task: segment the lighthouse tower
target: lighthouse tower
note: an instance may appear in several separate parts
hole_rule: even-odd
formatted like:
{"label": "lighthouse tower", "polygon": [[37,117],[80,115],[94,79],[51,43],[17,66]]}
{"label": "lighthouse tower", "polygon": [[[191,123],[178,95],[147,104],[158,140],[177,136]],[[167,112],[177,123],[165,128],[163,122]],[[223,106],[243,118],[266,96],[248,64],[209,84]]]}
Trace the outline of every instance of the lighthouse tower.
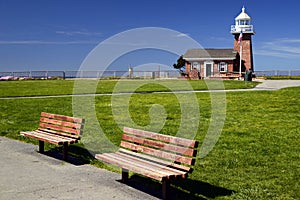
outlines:
{"label": "lighthouse tower", "polygon": [[235,19],[235,25],[231,25],[231,32],[234,36],[234,50],[235,50],[240,53],[239,54],[241,58],[240,67],[240,71],[250,70],[254,71],[253,62],[252,41],[252,35],[254,35],[255,34],[254,29],[252,24],[251,26],[251,18],[245,11],[245,7],[243,7],[241,12]]}

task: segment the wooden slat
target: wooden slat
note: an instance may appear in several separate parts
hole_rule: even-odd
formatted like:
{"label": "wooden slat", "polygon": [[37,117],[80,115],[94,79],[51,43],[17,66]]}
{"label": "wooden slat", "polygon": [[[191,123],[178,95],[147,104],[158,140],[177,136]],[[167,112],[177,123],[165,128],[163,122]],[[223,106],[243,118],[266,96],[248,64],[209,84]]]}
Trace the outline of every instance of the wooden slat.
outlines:
{"label": "wooden slat", "polygon": [[78,140],[80,139],[80,135],[71,134],[62,132],[58,132],[53,130],[42,128],[38,128],[38,130],[45,132],[47,132],[55,135],[59,135],[67,137]]}
{"label": "wooden slat", "polygon": [[173,161],[183,163],[190,165],[192,165],[194,160],[191,158],[186,157],[170,153],[162,151],[147,147],[130,143],[125,141],[121,141],[121,147],[129,149],[151,155],[158,157],[167,159]]}
{"label": "wooden slat", "polygon": [[47,131],[47,130],[45,131],[39,130],[34,131],[37,133],[43,134],[43,135],[51,137],[56,138],[64,142],[68,142],[69,144],[76,143],[77,141],[77,139],[71,138],[67,136],[66,137],[61,135],[57,135]]}
{"label": "wooden slat", "polygon": [[43,117],[51,118],[55,119],[59,119],[60,120],[73,122],[78,123],[84,123],[84,120],[81,118],[79,118],[67,116],[57,114],[45,113],[47,112],[42,112],[41,115]]}
{"label": "wooden slat", "polygon": [[41,117],[40,120],[40,122],[51,124],[57,125],[61,126],[68,127],[76,129],[81,129],[81,126],[83,125],[76,123],[70,122],[58,120],[52,119]]}
{"label": "wooden slat", "polygon": [[142,168],[144,170],[155,172],[159,174],[160,174],[161,177],[169,178],[174,176],[182,175],[182,173],[170,171],[168,168],[161,166],[156,166],[152,163],[151,162],[147,162],[144,160],[133,157],[127,156],[123,154],[117,153],[112,153],[114,154],[110,154],[110,155],[122,163],[126,162],[136,167]]}
{"label": "wooden slat", "polygon": [[58,141],[57,139],[53,139],[46,137],[42,137],[42,136],[37,134],[33,131],[34,132],[21,132],[22,135],[35,139],[47,142],[53,144],[59,145],[62,144],[62,141]]}
{"label": "wooden slat", "polygon": [[38,131],[26,132],[22,135],[28,136],[39,140],[48,141],[50,141],[50,143],[57,144],[62,144],[66,142],[69,144],[76,143],[77,141],[77,140],[70,138],[57,135],[52,134],[50,133],[37,130]]}
{"label": "wooden slat", "polygon": [[98,154],[94,157],[104,162],[115,165],[124,169],[135,172],[154,179],[161,181],[165,175],[158,172],[152,169],[145,169],[140,165],[136,163],[129,162],[125,159],[121,159],[121,157],[114,153],[107,153],[103,154]]}
{"label": "wooden slat", "polygon": [[124,154],[128,154],[132,156],[136,156],[136,157],[140,158],[154,162],[158,163],[162,165],[165,165],[172,168],[187,172],[188,172],[192,169],[190,167],[174,163],[170,162],[160,159],[150,156],[149,156],[145,154],[135,153],[135,152],[120,148],[119,151],[120,152]]}
{"label": "wooden slat", "polygon": [[159,149],[168,151],[181,154],[183,155],[192,156],[194,155],[194,149],[187,148],[179,146],[177,146],[161,142],[138,137],[133,136],[125,134],[123,134],[122,137],[122,139],[128,141],[140,144],[145,145],[152,147],[159,148]]}
{"label": "wooden slat", "polygon": [[136,163],[140,163],[143,166],[148,166],[153,169],[157,171],[164,171],[162,172],[168,175],[171,175],[180,176],[184,179],[187,173],[186,171],[183,171],[169,167],[168,166],[163,164],[159,164],[155,162],[154,163],[152,159],[151,161],[142,158],[137,155],[127,154],[124,153],[119,151],[119,152],[114,153],[121,156],[128,161]]}
{"label": "wooden slat", "polygon": [[131,134],[142,137],[153,139],[169,143],[171,143],[184,146],[193,148],[196,147],[197,143],[197,141],[188,139],[180,138],[172,136],[165,135],[147,131],[124,127],[123,130],[123,132],[130,134]]}
{"label": "wooden slat", "polygon": [[64,127],[56,125],[44,123],[40,122],[39,126],[44,128],[53,129],[51,130],[61,131],[69,133],[76,134],[80,135],[81,134],[81,130],[71,129],[73,128]]}

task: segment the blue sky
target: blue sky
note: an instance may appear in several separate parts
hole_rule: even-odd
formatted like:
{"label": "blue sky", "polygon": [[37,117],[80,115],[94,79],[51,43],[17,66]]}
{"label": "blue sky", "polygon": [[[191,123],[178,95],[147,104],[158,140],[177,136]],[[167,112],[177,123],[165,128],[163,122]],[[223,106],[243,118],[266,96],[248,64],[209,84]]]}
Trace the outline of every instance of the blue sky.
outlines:
{"label": "blue sky", "polygon": [[[145,27],[160,27],[174,30],[183,33],[182,36],[189,36],[206,48],[233,48],[233,37],[230,33],[230,26],[234,24],[234,19],[241,11],[244,4],[246,11],[251,17],[256,33],[253,37],[254,65],[255,70],[300,70],[300,0],[211,0],[188,0],[184,1],[170,0],[104,0],[0,0],[0,71],[47,70],[77,70],[88,54],[100,43],[117,34],[131,29]],[[144,51],[130,53],[111,64],[121,68],[149,63],[159,63],[170,66],[177,61],[178,56],[148,49]]]}

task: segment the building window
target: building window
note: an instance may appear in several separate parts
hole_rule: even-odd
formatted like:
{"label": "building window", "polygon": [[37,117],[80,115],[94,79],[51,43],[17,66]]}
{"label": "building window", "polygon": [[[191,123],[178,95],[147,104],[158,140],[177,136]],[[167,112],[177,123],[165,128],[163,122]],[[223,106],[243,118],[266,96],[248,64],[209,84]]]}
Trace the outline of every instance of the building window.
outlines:
{"label": "building window", "polygon": [[227,72],[227,65],[228,67],[227,63],[223,62],[219,63],[219,72]]}
{"label": "building window", "polygon": [[196,68],[199,72],[200,70],[200,63],[198,62],[193,62],[193,67],[191,68],[191,72],[193,68]]}
{"label": "building window", "polygon": [[238,23],[238,25],[250,25],[250,21],[248,20],[239,20]]}

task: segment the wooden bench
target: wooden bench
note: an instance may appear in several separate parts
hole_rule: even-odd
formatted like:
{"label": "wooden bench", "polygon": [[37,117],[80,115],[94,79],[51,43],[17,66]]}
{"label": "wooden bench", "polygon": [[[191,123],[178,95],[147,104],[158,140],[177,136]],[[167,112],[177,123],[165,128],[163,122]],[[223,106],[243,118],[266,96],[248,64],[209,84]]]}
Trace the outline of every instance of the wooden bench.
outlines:
{"label": "wooden bench", "polygon": [[163,199],[167,199],[167,193],[170,181],[175,178],[187,178],[188,173],[192,171],[192,167],[195,163],[196,149],[198,145],[197,141],[170,136],[136,129],[124,127],[120,148],[117,152],[113,153],[96,154],[95,158],[100,160],[106,163],[115,165],[122,168],[122,182],[126,183],[128,179],[128,170],[162,182],[162,195]]}
{"label": "wooden bench", "polygon": [[57,145],[63,145],[63,159],[67,161],[68,153],[68,145],[70,144],[77,143],[80,138],[81,133],[83,128],[84,120],[80,118],[78,118],[67,116],[42,112],[40,119],[39,127],[37,130],[33,131],[24,132],[20,132],[21,135],[39,140],[39,152],[44,154],[44,142],[45,142]]}

